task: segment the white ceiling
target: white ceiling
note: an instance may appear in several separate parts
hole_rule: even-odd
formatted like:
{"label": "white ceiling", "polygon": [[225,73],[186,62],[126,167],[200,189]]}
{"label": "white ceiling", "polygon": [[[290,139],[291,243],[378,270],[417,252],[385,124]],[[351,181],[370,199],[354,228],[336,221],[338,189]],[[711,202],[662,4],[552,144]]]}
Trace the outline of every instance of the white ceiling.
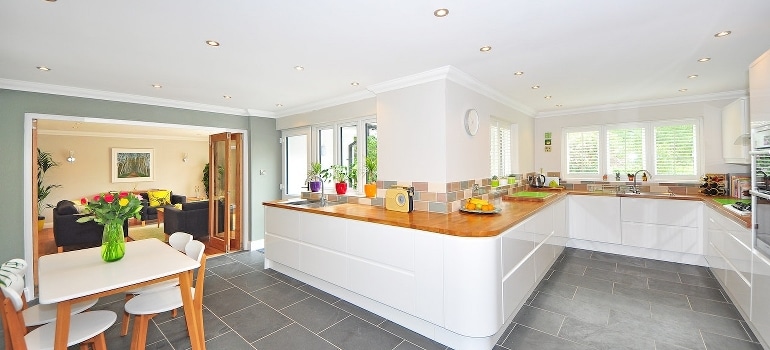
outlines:
{"label": "white ceiling", "polygon": [[[38,91],[63,86],[229,108],[245,115],[284,116],[328,100],[367,94],[366,87],[451,64],[507,97],[544,115],[591,106],[748,90],[747,66],[770,46],[770,0],[656,0],[634,1],[602,0],[567,1],[477,0],[362,0],[220,1],[148,0],[120,1],[88,0],[3,0],[0,4],[0,88],[33,84]],[[444,7],[451,11],[446,18],[434,18],[433,10]],[[207,47],[204,40],[219,40],[221,47]],[[733,34],[718,39],[712,35],[727,29]],[[478,49],[491,44],[492,52],[482,53]],[[34,67],[43,65],[53,69],[45,73]],[[700,57],[712,57],[709,63],[697,63]],[[163,84],[162,90],[150,86],[155,83]],[[293,68],[298,65],[306,67],[302,72]],[[514,76],[515,71],[525,71],[523,76]]]}

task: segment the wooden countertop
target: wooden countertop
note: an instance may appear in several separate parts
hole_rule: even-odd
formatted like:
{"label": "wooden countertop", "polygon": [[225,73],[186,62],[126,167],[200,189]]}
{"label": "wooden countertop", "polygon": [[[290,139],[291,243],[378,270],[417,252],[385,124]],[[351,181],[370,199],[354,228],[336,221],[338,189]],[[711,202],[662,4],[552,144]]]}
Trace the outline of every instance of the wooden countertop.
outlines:
{"label": "wooden countertop", "polygon": [[278,201],[263,202],[264,205],[274,207],[332,216],[349,219],[415,229],[449,235],[465,237],[494,237],[528,218],[541,209],[569,195],[584,195],[684,200],[697,200],[702,201],[708,206],[748,228],[751,228],[751,216],[740,216],[722,207],[714,198],[728,198],[699,195],[677,195],[673,196],[616,194],[597,192],[569,191],[561,191],[543,201],[513,201],[507,200],[495,202],[496,206],[502,210],[499,214],[477,214],[458,212],[446,214],[417,211],[406,213],[390,211],[382,207],[356,204],[339,204],[327,207],[313,208],[302,206],[283,204]]}

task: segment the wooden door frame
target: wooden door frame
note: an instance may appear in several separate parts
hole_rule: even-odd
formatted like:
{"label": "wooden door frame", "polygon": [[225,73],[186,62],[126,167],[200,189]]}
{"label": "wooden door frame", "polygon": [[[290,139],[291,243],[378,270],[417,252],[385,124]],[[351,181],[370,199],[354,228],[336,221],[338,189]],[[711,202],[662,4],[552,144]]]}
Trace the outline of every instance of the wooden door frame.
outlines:
{"label": "wooden door frame", "polygon": [[[247,249],[244,238],[245,231],[243,226],[244,204],[243,197],[244,189],[243,164],[244,154],[243,145],[245,136],[241,133],[226,132],[222,133],[209,135],[209,239],[210,244],[215,248],[227,252],[234,250]],[[227,142],[224,154],[226,166],[224,180],[225,193],[229,193],[230,183],[230,162],[235,162],[235,173],[232,177],[241,182],[235,185],[241,190],[226,196],[223,217],[227,239],[222,239],[221,243],[216,235],[218,228],[218,216],[216,212],[219,208],[217,200],[214,195],[218,170],[215,161],[215,155],[216,149],[215,142]],[[236,213],[233,224],[236,228],[237,238],[235,242],[230,242],[231,228],[230,204],[235,204]],[[234,142],[236,146],[234,159],[231,155],[230,147]],[[215,137],[225,139],[212,142]]]}

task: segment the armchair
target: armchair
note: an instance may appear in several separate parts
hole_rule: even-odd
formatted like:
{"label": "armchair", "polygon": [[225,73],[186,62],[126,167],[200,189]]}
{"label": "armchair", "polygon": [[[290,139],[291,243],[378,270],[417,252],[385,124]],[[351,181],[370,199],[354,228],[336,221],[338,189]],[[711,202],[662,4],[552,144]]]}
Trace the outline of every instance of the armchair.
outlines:
{"label": "armchair", "polygon": [[[61,200],[53,209],[53,229],[54,237],[58,252],[62,252],[65,246],[81,245],[88,246],[98,246],[102,243],[103,226],[93,221],[82,223],[75,221],[85,215],[79,213],[73,202],[66,200]],[[128,235],[128,220],[123,223],[124,237]]]}
{"label": "armchair", "polygon": [[[150,206],[149,202],[148,191],[138,193],[142,198],[141,221],[143,226],[148,220],[157,220],[157,207]],[[171,193],[170,196],[171,205],[177,204],[181,204],[186,203],[186,196]]]}

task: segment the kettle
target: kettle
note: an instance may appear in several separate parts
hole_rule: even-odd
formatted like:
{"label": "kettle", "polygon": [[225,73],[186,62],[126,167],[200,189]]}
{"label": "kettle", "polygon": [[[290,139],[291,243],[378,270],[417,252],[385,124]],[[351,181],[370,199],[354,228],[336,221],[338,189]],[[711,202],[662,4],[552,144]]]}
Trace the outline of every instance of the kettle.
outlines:
{"label": "kettle", "polygon": [[544,175],[542,174],[538,174],[540,175],[535,175],[530,177],[530,185],[531,187],[540,188],[544,187],[546,179]]}

